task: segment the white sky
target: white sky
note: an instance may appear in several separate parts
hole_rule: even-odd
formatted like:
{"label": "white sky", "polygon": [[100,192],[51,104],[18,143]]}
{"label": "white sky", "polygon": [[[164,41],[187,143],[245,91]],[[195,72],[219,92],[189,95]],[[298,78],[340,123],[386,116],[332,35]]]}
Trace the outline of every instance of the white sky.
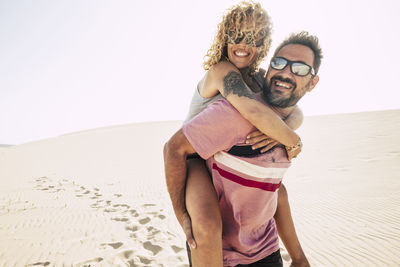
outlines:
{"label": "white sky", "polygon": [[[212,41],[223,12],[238,1],[208,0],[204,1],[172,0],[168,1],[100,0],[0,0],[0,144],[17,144],[81,130],[113,125],[144,121],[179,120],[185,117],[192,94],[198,81],[204,73],[202,69],[202,59]],[[306,115],[352,112],[400,108],[398,79],[400,75],[400,15],[400,2],[395,0],[368,1],[364,0],[349,1],[295,0],[289,1],[266,0],[260,1],[271,17],[274,25],[273,48],[293,31],[306,30],[319,37],[324,56],[319,74],[320,81],[316,88],[302,99],[300,105]]]}

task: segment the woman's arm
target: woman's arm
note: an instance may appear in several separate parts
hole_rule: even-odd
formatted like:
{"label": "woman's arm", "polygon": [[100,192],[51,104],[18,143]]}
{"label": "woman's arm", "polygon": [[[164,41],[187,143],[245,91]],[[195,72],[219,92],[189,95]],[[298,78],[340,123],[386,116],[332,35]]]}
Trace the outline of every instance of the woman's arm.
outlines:
{"label": "woman's arm", "polygon": [[[279,142],[271,138],[260,131],[256,130],[248,135],[246,142],[250,144],[253,144],[252,147],[254,149],[262,148],[260,152],[266,152],[274,146],[278,144]],[[304,117],[301,110],[297,105],[284,121],[290,128],[294,130],[298,129],[301,125],[303,121]],[[296,157],[299,152],[300,154],[301,149],[296,151],[291,151],[291,153],[288,153],[289,159]]]}
{"label": "woman's arm", "polygon": [[304,116],[302,110],[296,105],[292,112],[289,115],[284,121],[291,129],[296,130],[300,127],[303,122],[304,118]]}
{"label": "woman's arm", "polygon": [[263,133],[276,140],[288,147],[294,146],[299,142],[300,138],[272,109],[256,100],[255,94],[244,82],[240,73],[235,66],[228,62],[221,61],[210,69],[205,76],[203,80],[199,85],[200,94],[204,97],[211,97],[215,95],[219,92],[239,111],[244,118],[245,118]]}

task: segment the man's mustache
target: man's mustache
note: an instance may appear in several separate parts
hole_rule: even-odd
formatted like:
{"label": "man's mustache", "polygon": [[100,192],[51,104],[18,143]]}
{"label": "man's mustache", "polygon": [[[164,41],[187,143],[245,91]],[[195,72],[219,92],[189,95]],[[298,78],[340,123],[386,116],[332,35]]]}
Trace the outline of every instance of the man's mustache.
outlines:
{"label": "man's mustache", "polygon": [[271,78],[272,83],[274,81],[279,81],[291,84],[292,85],[295,87],[296,87],[296,84],[292,79],[288,78],[284,78],[281,76],[278,75]]}

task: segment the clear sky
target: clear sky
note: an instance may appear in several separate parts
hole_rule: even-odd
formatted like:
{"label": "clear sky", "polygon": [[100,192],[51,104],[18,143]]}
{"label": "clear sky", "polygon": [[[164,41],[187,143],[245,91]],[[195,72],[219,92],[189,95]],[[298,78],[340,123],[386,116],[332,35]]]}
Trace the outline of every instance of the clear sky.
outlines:
{"label": "clear sky", "polygon": [[[202,59],[211,43],[224,11],[240,1],[228,1],[148,0],[144,1],[124,0],[113,1],[93,0],[0,0],[0,144],[18,144],[91,128],[145,121],[180,120],[185,117],[192,94],[198,81],[203,76]],[[324,56],[319,74],[320,81],[316,88],[302,99],[300,105],[306,115],[341,113],[400,108],[399,96],[400,60],[400,15],[400,2],[396,0],[351,0],[324,1],[320,0],[293,0],[279,1],[266,0],[260,1],[272,18],[274,28],[272,49],[293,31],[306,30],[319,37]]]}

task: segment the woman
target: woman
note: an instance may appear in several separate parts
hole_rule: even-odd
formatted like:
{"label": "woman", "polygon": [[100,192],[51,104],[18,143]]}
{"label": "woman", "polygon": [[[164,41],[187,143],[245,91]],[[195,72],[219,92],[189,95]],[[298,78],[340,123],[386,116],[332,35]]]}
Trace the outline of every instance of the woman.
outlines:
{"label": "woman", "polygon": [[[264,86],[265,70],[258,69],[259,64],[264,60],[269,50],[271,29],[270,20],[267,14],[258,3],[251,3],[243,2],[230,9],[218,26],[218,31],[213,44],[206,56],[204,67],[207,72],[197,86],[186,121],[190,120],[207,106],[215,101],[224,97],[248,120],[259,130],[251,134],[248,138],[248,143],[253,144],[252,148],[264,152],[268,150],[279,142],[286,146],[289,159],[294,157],[301,151],[301,141],[297,134],[289,128],[295,129],[299,127],[303,119],[301,111],[297,108],[283,122],[271,107],[267,107],[255,99],[255,93],[260,92]],[[222,228],[217,196],[207,170],[202,159],[196,158],[188,160],[188,174],[186,186],[186,204],[187,212],[183,218],[178,218],[184,231],[191,248],[190,256],[193,266],[222,266]],[[279,192],[277,213],[289,215],[277,221],[278,229],[287,229],[287,227],[279,227],[279,224],[292,226],[289,206],[284,186]],[[301,248],[294,231],[292,244]],[[300,256],[306,258],[301,250]]]}

